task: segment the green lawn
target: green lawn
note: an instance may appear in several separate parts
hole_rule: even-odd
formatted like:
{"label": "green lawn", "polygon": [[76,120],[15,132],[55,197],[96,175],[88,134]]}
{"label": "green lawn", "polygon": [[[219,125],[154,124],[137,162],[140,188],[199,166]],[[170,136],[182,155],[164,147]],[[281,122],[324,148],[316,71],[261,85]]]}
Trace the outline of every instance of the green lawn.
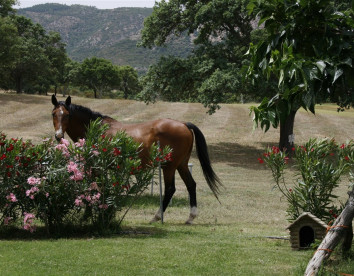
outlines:
{"label": "green lawn", "polygon": [[[194,153],[191,161],[193,165],[193,175],[197,183],[197,194],[199,215],[195,220],[195,224],[190,226],[183,224],[189,214],[188,197],[186,189],[179,177],[176,178],[176,194],[171,205],[167,210],[164,224],[157,223],[150,225],[149,222],[158,208],[157,185],[153,197],[147,195],[128,214],[123,224],[123,232],[104,237],[93,236],[86,234],[73,236],[69,238],[47,239],[39,233],[32,235],[14,232],[0,235],[0,275],[302,275],[304,270],[314,251],[293,251],[287,239],[273,239],[268,237],[288,238],[286,211],[286,202],[274,188],[270,173],[257,160],[267,145],[276,145],[280,131],[272,129],[267,133],[252,129],[253,125],[248,113],[248,105],[226,104],[213,116],[209,116],[201,104],[173,103],[161,103],[147,106],[141,102],[113,100],[96,100],[73,97],[73,103],[78,103],[125,122],[139,122],[164,117],[195,123],[205,134],[214,168],[225,187],[221,192],[219,204],[206,184]],[[53,135],[50,97],[6,94],[0,94],[1,110],[0,130],[12,137],[21,137],[39,142],[43,136]],[[302,143],[312,137],[334,137],[339,143],[354,137],[354,111],[337,114],[334,106],[326,105],[319,108],[316,116],[302,111],[297,114],[295,121],[296,143]],[[354,273],[354,260],[343,262],[341,256],[336,253],[331,257],[327,267],[335,272]],[[341,200],[345,202],[348,183],[344,180],[337,192]]]}

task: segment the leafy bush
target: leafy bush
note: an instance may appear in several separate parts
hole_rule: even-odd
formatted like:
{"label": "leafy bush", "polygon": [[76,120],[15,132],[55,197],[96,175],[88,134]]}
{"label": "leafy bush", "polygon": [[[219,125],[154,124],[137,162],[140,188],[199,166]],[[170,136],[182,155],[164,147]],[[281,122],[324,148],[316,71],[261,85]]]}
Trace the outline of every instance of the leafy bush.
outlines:
{"label": "leafy bush", "polygon": [[[329,221],[339,213],[338,207],[334,204],[334,199],[338,198],[334,193],[334,189],[338,186],[343,176],[348,174],[353,175],[354,161],[354,140],[350,141],[345,144],[339,145],[333,140],[323,139],[325,140],[310,139],[306,144],[292,149],[294,153],[294,167],[296,170],[294,183],[291,187],[285,175],[285,170],[289,164],[289,159],[286,153],[281,151],[276,147],[269,149],[263,154],[263,158],[258,158],[260,163],[264,163],[270,168],[277,187],[279,190],[288,201],[288,206],[287,213],[290,220],[294,220],[303,212],[309,212],[321,219]],[[350,181],[353,183],[353,177]]]}
{"label": "leafy bush", "polygon": [[31,232],[35,230],[34,223],[38,219],[45,225],[49,232],[60,232],[60,228],[66,223],[74,224],[84,220],[93,225],[100,231],[104,231],[108,229],[120,213],[118,224],[122,221],[134,199],[141,194],[151,182],[157,162],[165,162],[169,160],[171,155],[168,148],[161,150],[155,145],[151,148],[148,164],[143,165],[139,156],[140,146],[123,132],[118,133],[113,137],[106,137],[104,134],[108,127],[95,120],[91,125],[88,131],[86,140],[81,138],[78,143],[72,144],[63,138],[59,144],[55,146],[51,140],[46,140],[40,145],[34,145],[29,142],[13,139],[6,139],[5,135],[1,133],[0,146],[0,224],[7,225],[21,221],[23,228]]}

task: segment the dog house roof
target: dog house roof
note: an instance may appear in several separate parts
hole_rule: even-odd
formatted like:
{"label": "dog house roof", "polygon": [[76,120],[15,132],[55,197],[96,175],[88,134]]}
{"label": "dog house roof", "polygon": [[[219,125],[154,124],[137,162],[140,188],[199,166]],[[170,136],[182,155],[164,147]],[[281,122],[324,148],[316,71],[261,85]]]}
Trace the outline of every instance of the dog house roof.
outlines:
{"label": "dog house roof", "polygon": [[299,216],[293,223],[289,225],[286,229],[290,229],[296,226],[304,220],[308,218],[315,222],[320,226],[324,228],[325,228],[329,227],[321,220],[312,214],[308,212],[305,212]]}

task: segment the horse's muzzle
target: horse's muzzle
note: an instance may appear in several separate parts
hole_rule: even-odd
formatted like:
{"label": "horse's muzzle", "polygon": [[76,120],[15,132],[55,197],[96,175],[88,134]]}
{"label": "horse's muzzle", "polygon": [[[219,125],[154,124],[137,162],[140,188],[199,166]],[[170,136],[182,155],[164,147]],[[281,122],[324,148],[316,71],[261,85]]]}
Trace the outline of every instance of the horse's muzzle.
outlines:
{"label": "horse's muzzle", "polygon": [[55,138],[57,141],[58,142],[62,141],[60,140],[64,138],[64,135],[60,134],[55,134]]}

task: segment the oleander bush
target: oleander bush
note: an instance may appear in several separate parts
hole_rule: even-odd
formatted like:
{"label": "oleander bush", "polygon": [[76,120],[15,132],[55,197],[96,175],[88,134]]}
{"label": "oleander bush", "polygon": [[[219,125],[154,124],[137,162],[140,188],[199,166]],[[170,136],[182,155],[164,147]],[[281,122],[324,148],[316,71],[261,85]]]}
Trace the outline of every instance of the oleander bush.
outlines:
{"label": "oleander bush", "polygon": [[[272,173],[277,188],[288,201],[288,205],[287,214],[290,221],[295,220],[303,212],[309,212],[321,219],[328,222],[337,216],[340,212],[341,206],[335,201],[337,197],[334,192],[345,176],[349,176],[347,181],[353,186],[354,160],[354,141],[352,140],[342,144],[337,144],[334,140],[324,139],[311,139],[303,145],[292,148],[292,153],[294,161],[289,162],[288,154],[276,147],[268,148],[262,157],[258,158],[259,163],[265,163]],[[289,175],[285,170],[292,168],[290,173],[295,171],[294,175]]]}
{"label": "oleander bush", "polygon": [[98,231],[103,232],[109,229],[113,222],[119,225],[133,202],[149,185],[159,162],[167,162],[171,160],[171,150],[167,148],[161,149],[156,145],[152,145],[147,164],[142,164],[139,155],[141,146],[123,132],[119,132],[113,137],[108,137],[104,134],[108,127],[98,120],[92,123],[88,130],[86,139],[81,139],[75,144],[63,139],[56,145],[51,139],[45,139],[42,144],[34,145],[30,142],[12,138],[8,139],[5,134],[0,133],[0,227],[6,227],[10,225],[16,225],[32,232],[36,230],[36,224],[44,225],[49,233],[59,233],[63,225],[68,224],[87,223],[94,226]]}

